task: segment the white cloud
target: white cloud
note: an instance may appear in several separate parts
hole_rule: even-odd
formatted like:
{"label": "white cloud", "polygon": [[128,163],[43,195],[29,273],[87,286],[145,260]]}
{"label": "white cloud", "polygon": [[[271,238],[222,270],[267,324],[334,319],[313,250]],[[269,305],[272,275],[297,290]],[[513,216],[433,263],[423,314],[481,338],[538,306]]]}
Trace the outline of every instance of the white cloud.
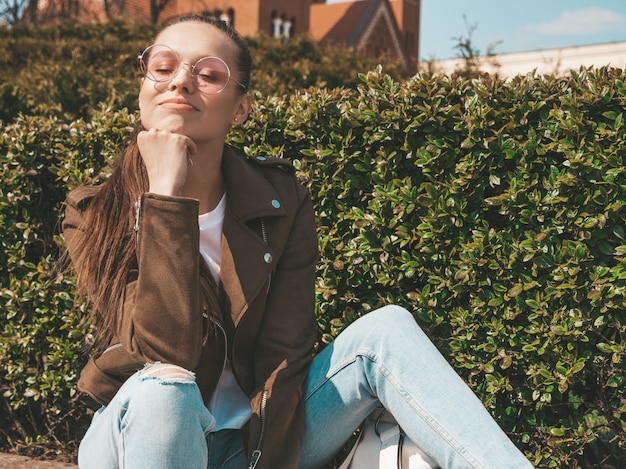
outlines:
{"label": "white cloud", "polygon": [[626,29],[626,16],[606,9],[592,7],[573,11],[563,11],[558,18],[549,22],[528,24],[525,29],[527,33],[553,36],[576,35],[582,35],[621,30]]}

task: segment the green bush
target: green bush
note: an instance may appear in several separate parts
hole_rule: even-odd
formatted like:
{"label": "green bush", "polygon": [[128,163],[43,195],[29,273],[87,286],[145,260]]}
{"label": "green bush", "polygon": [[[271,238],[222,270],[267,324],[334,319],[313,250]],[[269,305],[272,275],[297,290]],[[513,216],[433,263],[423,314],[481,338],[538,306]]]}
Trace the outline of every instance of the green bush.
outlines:
{"label": "green bush", "polygon": [[314,89],[259,103],[251,120],[233,135],[233,141],[248,153],[283,155],[293,159],[313,195],[318,221],[321,258],[317,279],[318,319],[327,342],[362,313],[391,302],[408,307],[449,360],[538,467],[618,467],[626,455],[626,401],[624,397],[625,305],[624,237],[626,172],[623,114],[626,96],[621,69],[585,70],[563,79],[528,76],[504,82],[487,77],[474,81],[420,75],[403,85],[380,73],[371,73],[357,91]]}
{"label": "green bush", "polygon": [[153,28],[127,23],[113,22],[102,28],[94,24],[64,23],[48,27],[28,27],[0,28],[0,95],[0,118],[5,122],[10,122],[20,114],[33,115],[56,116],[68,122],[80,118],[90,118],[93,110],[102,102],[116,108],[135,108],[140,76],[138,69],[137,55],[150,42],[154,32]]}
{"label": "green bush", "polygon": [[[626,324],[626,232],[626,144],[623,118],[626,99],[623,71],[615,69],[583,70],[566,78],[525,76],[506,82],[486,77],[472,81],[420,74],[404,83],[378,71],[363,76],[355,89],[313,87],[279,97],[258,94],[251,118],[231,133],[230,142],[248,154],[278,155],[291,159],[311,192],[317,215],[321,256],[317,280],[318,319],[325,341],[331,341],[347,324],[376,307],[393,302],[414,310],[416,319],[536,467],[618,468],[626,456],[626,413],[624,360]],[[109,162],[136,119],[132,113],[101,108],[89,119],[65,123],[61,117],[20,117],[3,129],[0,140],[3,185],[0,191],[0,302],[0,391],[5,399],[0,411],[0,447],[71,455],[87,422],[86,401],[74,388],[90,327],[83,325],[81,307],[71,308],[72,280],[53,273],[62,241],[57,228],[65,192],[80,183],[97,182],[99,169]]]}
{"label": "green bush", "polygon": [[73,308],[74,279],[57,275],[57,264],[62,244],[58,227],[60,213],[68,188],[89,181],[96,181],[102,167],[112,156],[134,125],[134,116],[103,110],[92,122],[77,121],[67,125],[55,118],[20,117],[15,124],[5,127],[0,135],[0,176],[3,182],[0,191],[0,307],[3,313],[0,322],[0,392],[4,398],[0,410],[0,449],[18,450],[26,448],[26,452],[39,454],[70,455],[76,450],[76,436],[89,420],[85,411],[88,401],[76,393],[75,385],[84,361],[85,336],[89,331],[84,325],[83,308]]}

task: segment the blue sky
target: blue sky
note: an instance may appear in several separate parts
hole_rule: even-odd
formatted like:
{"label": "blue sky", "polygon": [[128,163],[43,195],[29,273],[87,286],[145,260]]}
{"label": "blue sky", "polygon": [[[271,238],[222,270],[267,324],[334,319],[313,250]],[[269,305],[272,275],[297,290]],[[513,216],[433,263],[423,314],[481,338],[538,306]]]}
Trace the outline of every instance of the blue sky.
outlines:
{"label": "blue sky", "polygon": [[[508,0],[422,0],[420,46],[420,60],[443,59],[458,56],[454,38],[467,37],[468,30],[464,21],[464,14],[469,26],[476,26],[472,36],[472,45],[484,54],[491,45],[495,45],[495,53],[502,53],[626,41],[626,0],[526,0],[522,1]],[[345,0],[326,0],[330,3]]]}

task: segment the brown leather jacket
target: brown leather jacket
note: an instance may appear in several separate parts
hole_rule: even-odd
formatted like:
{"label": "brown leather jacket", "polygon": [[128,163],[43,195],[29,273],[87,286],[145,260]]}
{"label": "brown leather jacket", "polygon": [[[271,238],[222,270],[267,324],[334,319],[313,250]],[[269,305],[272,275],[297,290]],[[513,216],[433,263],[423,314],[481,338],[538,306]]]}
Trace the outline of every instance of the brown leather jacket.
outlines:
{"label": "brown leather jacket", "polygon": [[[201,282],[206,281],[200,273],[198,203],[194,199],[146,194],[142,195],[137,224],[137,270],[126,289],[122,326],[111,348],[90,360],[81,373],[78,388],[106,406],[126,379],[145,364],[157,361],[176,364],[194,372],[206,403],[214,391],[228,352],[238,383],[250,398],[253,415],[245,429],[251,468],[296,468],[301,446],[304,416],[303,387],[317,337],[317,326],[314,314],[314,286],[317,245],[313,207],[307,190],[296,182],[292,165],[284,160],[269,158],[250,159],[236,155],[230,147],[225,147],[222,165],[227,187],[227,204],[222,235],[220,301],[222,310],[216,327],[209,327],[202,308]],[[82,187],[69,194],[63,228],[70,256],[84,210],[98,187]]]}

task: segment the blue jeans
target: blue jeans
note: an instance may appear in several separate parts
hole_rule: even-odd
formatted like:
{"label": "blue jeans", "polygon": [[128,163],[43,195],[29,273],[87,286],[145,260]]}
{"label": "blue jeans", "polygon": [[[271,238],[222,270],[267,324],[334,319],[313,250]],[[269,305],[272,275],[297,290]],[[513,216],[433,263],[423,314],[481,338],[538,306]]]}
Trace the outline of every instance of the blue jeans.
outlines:
{"label": "blue jeans", "polygon": [[[304,440],[299,469],[322,468],[341,448],[363,421],[380,403],[394,415],[407,434],[443,468],[532,468],[530,464],[494,421],[478,399],[439,353],[406,310],[395,306],[389,306],[367,314],[352,324],[314,359],[307,379]],[[224,430],[212,434],[214,419],[204,405],[192,375],[177,367],[152,365],[137,373],[126,382],[108,406],[98,411],[79,448],[79,465],[80,469],[143,469],[244,469],[247,465],[240,431]]]}

